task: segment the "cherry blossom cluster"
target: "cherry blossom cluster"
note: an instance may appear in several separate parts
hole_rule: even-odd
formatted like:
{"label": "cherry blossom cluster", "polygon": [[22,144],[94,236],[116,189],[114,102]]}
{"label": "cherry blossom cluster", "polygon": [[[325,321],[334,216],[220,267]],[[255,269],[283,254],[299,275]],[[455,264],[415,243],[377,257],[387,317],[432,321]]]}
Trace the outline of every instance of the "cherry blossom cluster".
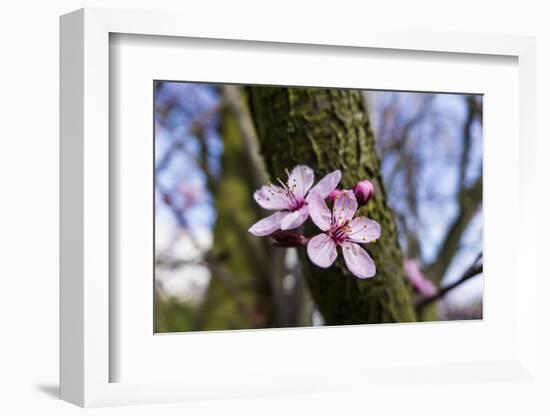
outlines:
{"label": "cherry blossom cluster", "polygon": [[[305,246],[308,256],[312,263],[321,268],[328,268],[334,263],[340,250],[348,269],[357,277],[363,279],[373,277],[376,273],[376,267],[370,255],[359,245],[373,242],[380,237],[381,229],[378,223],[368,218],[355,216],[358,207],[367,203],[374,196],[374,188],[371,182],[367,180],[359,181],[352,190],[342,190],[337,188],[341,178],[341,172],[336,170],[328,174],[314,185],[315,175],[310,166],[298,165],[291,172],[287,172],[288,178],[286,182],[278,179],[276,184],[270,183],[262,187],[254,193],[254,199],[262,208],[275,211],[273,214],[255,223],[248,231],[255,236],[271,236],[281,247],[292,247]],[[308,237],[303,234],[304,225],[309,218],[321,233]]]}

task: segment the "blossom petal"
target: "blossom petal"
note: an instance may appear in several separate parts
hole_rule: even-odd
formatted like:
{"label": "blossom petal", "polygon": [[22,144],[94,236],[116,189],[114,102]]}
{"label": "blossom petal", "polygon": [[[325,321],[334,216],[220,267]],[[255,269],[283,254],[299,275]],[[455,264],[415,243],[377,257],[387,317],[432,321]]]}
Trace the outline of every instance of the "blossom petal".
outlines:
{"label": "blossom petal", "polygon": [[284,190],[280,187],[275,185],[269,184],[271,185],[264,185],[258,190],[254,193],[254,198],[256,201],[262,208],[270,210],[279,210],[290,209],[290,201]]}
{"label": "blossom petal", "polygon": [[335,170],[324,177],[311,189],[310,194],[314,192],[319,193],[325,200],[331,192],[335,189],[340,181],[342,176],[340,170]]}
{"label": "blossom petal", "polygon": [[427,279],[423,274],[421,270],[420,263],[417,259],[406,259],[404,262],[404,267],[406,275],[409,280],[411,284],[418,292],[424,296],[429,297],[434,295],[437,293],[437,289],[431,280]]}
{"label": "blossom petal", "polygon": [[287,230],[294,229],[302,225],[307,219],[309,215],[308,206],[306,205],[301,208],[286,215],[281,222],[280,228],[283,230]]}
{"label": "blossom petal", "polygon": [[309,215],[317,227],[323,231],[327,231],[331,225],[331,213],[329,209],[326,204],[325,199],[318,193],[314,192],[309,194],[310,196],[308,204]]}
{"label": "blossom petal", "polygon": [[288,186],[297,198],[298,199],[302,199],[306,194],[313,184],[314,180],[314,174],[313,170],[309,167],[304,165],[297,165],[292,171],[289,175],[288,182]]}
{"label": "blossom petal", "polygon": [[333,218],[334,222],[340,225],[347,221],[351,221],[357,210],[358,204],[355,196],[353,192],[349,190],[345,190],[340,192],[335,201],[333,209]]}
{"label": "blossom petal", "polygon": [[286,216],[288,212],[275,212],[275,213],[257,222],[250,227],[248,231],[252,234],[256,236],[264,236],[268,235],[281,228],[280,227],[281,222]]}
{"label": "blossom petal", "polygon": [[373,277],[376,273],[376,268],[373,260],[367,252],[357,244],[350,242],[346,242],[341,245],[344,259],[349,270],[356,276],[362,279]]}
{"label": "blossom petal", "polygon": [[378,239],[381,233],[381,228],[379,224],[375,221],[364,217],[357,217],[350,221],[349,226],[351,230],[347,235],[348,240],[358,243],[368,243]]}
{"label": "blossom petal", "polygon": [[307,252],[310,259],[314,264],[322,268],[328,268],[333,264],[337,256],[337,252],[335,243],[330,237],[323,233],[312,238],[307,245]]}
{"label": "blossom petal", "polygon": [[433,282],[426,278],[424,278],[417,284],[416,288],[420,294],[426,297],[430,297],[436,295],[437,291],[437,289],[433,283]]}

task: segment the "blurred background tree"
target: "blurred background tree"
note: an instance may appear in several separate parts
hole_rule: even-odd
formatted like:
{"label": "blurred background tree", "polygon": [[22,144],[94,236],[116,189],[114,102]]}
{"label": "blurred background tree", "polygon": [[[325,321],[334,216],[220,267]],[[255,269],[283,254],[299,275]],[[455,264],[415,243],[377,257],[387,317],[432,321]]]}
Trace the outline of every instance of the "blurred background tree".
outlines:
{"label": "blurred background tree", "polygon": [[[420,319],[469,319],[481,317],[481,96],[367,91],[312,90],[345,106],[343,113],[316,107],[318,100],[310,101],[306,122],[289,112],[280,112],[276,119],[260,115],[282,103],[274,92],[288,93],[288,88],[257,87],[256,92],[236,86],[172,82],[155,82],[155,152],[156,174],[155,262],[156,332],[322,325],[332,323],[404,321],[414,319],[413,304]],[[363,174],[375,182],[378,192],[374,202],[363,208],[369,216],[385,224],[384,240],[367,248],[390,277],[372,280],[369,290],[346,274],[328,293],[346,291],[337,307],[327,307],[319,292],[325,293],[312,277],[307,261],[299,261],[298,250],[274,247],[269,239],[253,237],[247,231],[249,226],[264,215],[252,199],[252,192],[268,179],[268,173],[281,175],[278,169],[295,165],[291,155],[300,163],[312,163],[318,180],[333,163],[344,172],[344,185],[348,187]],[[328,116],[341,125],[338,130],[352,132],[340,143],[333,137],[328,150],[336,158],[323,166],[305,142],[301,154],[279,149],[269,150],[269,143],[292,146],[302,139],[298,133],[311,132]],[[432,281],[434,290],[427,293],[418,282],[418,275],[405,274],[400,250],[408,260],[415,260],[421,279]],[[383,261],[382,247],[391,247],[392,261]],[[363,302],[364,291],[377,301]],[[364,314],[355,315],[349,310],[363,310]],[[302,108],[308,104],[300,99],[298,105]],[[388,204],[396,215],[389,215]],[[345,322],[339,316],[349,316]]]}
{"label": "blurred background tree", "polygon": [[[479,311],[471,316],[481,318],[481,278],[475,282],[470,280],[482,272],[482,95],[380,92],[366,93],[367,99],[376,110],[372,112],[376,135],[377,150],[382,162],[382,171],[388,190],[388,202],[394,211],[399,230],[401,246],[406,257],[416,261],[422,274],[433,282],[438,293],[432,295],[434,302],[421,301],[425,291],[417,291],[416,298],[420,320],[463,319],[465,310]],[[442,292],[451,294],[445,287],[461,280],[462,287],[442,305],[434,301],[442,298]]]}

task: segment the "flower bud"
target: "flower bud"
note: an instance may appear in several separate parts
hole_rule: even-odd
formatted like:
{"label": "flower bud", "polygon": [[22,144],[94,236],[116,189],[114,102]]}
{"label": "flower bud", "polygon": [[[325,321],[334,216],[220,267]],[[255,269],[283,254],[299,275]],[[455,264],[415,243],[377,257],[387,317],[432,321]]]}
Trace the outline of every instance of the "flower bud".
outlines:
{"label": "flower bud", "polygon": [[353,190],[357,201],[359,205],[364,205],[373,197],[374,193],[374,185],[368,180],[362,180],[356,184]]}
{"label": "flower bud", "polygon": [[270,236],[275,240],[275,245],[282,247],[296,247],[305,246],[309,239],[302,234],[295,231],[285,230],[279,230],[275,232]]}
{"label": "flower bud", "polygon": [[327,198],[332,202],[334,202],[337,198],[338,196],[341,192],[341,190],[334,188],[329,194]]}

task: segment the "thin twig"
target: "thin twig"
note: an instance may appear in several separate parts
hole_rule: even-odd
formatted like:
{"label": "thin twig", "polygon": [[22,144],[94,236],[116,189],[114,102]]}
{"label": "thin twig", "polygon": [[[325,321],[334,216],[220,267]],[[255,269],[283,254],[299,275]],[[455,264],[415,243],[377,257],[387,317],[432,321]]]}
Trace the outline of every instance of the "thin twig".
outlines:
{"label": "thin twig", "polygon": [[476,276],[483,272],[483,264],[478,262],[481,260],[481,254],[474,262],[466,271],[461,278],[449,285],[442,288],[434,295],[430,297],[424,299],[420,301],[416,304],[416,308],[417,312],[422,310],[425,307],[435,301],[443,297],[450,291],[463,283],[471,278]]}
{"label": "thin twig", "polygon": [[[163,155],[155,167],[155,174],[158,175],[169,166],[176,151],[181,151],[192,160],[203,170],[207,178],[211,190],[214,191],[217,184],[217,181],[209,170],[206,162],[207,152],[202,135],[201,133],[210,121],[221,111],[223,103],[219,103],[205,110],[194,119],[189,127],[183,132],[178,134],[178,137],[173,138],[173,142]],[[197,136],[201,147],[201,157],[197,158],[186,148],[185,143],[189,135],[193,135]]]}

